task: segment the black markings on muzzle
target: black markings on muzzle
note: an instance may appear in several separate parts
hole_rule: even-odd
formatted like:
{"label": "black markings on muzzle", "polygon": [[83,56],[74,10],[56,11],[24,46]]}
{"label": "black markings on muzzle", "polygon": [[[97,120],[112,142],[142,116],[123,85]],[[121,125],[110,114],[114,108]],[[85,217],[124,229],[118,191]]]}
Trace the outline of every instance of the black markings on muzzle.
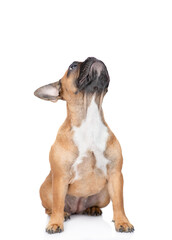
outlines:
{"label": "black markings on muzzle", "polygon": [[107,69],[105,65],[101,62],[103,65],[101,72],[98,74],[97,70],[93,68],[91,71],[91,68],[92,64],[99,60],[95,59],[97,58],[87,58],[86,61],[81,64],[80,69],[80,74],[77,80],[76,81],[76,85],[78,89],[77,94],[79,91],[83,91],[87,93],[92,93],[96,92],[100,93],[106,90],[106,92],[109,84],[109,77]]}

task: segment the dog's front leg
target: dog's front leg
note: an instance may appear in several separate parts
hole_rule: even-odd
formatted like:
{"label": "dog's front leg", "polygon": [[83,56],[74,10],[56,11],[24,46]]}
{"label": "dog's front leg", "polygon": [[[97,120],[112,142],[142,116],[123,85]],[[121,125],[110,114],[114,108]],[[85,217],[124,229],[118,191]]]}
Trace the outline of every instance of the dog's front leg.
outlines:
{"label": "dog's front leg", "polygon": [[63,231],[64,214],[64,210],[65,198],[67,192],[68,186],[68,180],[63,177],[55,173],[53,174],[52,172],[52,183],[53,197],[53,201],[52,212],[50,220],[47,226],[46,231],[49,233],[55,233]]}
{"label": "dog's front leg", "polygon": [[113,220],[115,223],[115,227],[117,231],[122,232],[131,232],[135,229],[134,228],[130,223],[127,218],[124,211],[123,200],[123,178],[122,174],[120,170],[116,170],[109,178],[108,184],[108,188],[109,194],[113,204]]}

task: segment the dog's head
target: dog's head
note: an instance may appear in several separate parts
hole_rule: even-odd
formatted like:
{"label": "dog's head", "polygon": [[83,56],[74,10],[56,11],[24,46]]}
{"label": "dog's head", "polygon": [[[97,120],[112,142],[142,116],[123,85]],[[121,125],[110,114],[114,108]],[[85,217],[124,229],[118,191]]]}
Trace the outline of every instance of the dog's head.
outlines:
{"label": "dog's head", "polygon": [[78,62],[76,61],[71,64],[63,77],[59,81],[43,86],[39,88],[34,92],[35,96],[36,96],[42,99],[51,101],[55,102],[59,99],[66,100],[67,102],[71,100],[78,99],[78,97],[82,97],[86,94],[94,95],[94,93],[99,94],[106,93],[109,83],[109,75],[106,67],[103,62],[92,57],[88,57],[84,62]]}

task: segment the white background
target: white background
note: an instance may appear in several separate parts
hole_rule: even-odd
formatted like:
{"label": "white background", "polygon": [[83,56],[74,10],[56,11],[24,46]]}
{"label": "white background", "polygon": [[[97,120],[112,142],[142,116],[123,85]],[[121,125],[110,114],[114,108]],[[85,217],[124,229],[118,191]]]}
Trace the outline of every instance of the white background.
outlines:
{"label": "white background", "polygon": [[[1,116],[0,133],[1,142],[0,155],[0,239],[78,239],[83,240],[110,239],[172,239],[171,221],[172,205],[171,183],[172,141],[172,17],[172,8],[171,1],[146,0],[142,1],[92,1],[58,1],[18,0],[14,1],[0,0],[0,112]],[[44,230],[49,218],[44,213],[39,197],[39,188],[49,171],[49,163],[48,158],[49,150],[55,139],[58,128],[64,120],[66,115],[65,102],[59,101],[55,104],[35,98],[33,93],[36,88],[55,81],[61,78],[69,65],[75,60],[84,61],[89,56],[93,56],[102,60],[107,66],[111,79],[109,91],[104,100],[103,104],[105,119],[121,143],[124,159],[123,171],[124,177],[124,198],[126,214],[136,230],[134,234],[123,234],[115,232],[112,221],[112,209],[111,205],[104,209],[102,217],[73,216],[70,221],[65,223],[65,232],[49,236]]]}

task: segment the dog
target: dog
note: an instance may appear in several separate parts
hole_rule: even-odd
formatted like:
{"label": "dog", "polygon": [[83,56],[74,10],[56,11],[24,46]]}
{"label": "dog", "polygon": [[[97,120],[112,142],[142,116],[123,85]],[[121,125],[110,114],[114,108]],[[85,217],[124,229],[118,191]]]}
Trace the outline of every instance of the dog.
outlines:
{"label": "dog", "polygon": [[107,206],[111,199],[113,206],[113,220],[115,224],[116,231],[123,232],[133,232],[134,228],[125,215],[123,203],[123,177],[121,172],[123,160],[120,144],[105,121],[102,108],[102,101],[108,89],[110,78],[105,64],[101,61],[93,57],[89,57],[83,62],[73,62],[59,81],[40,87],[34,93],[36,97],[54,102],[60,99],[67,101],[67,117],[63,124],[59,130],[55,141],[51,148],[49,156],[51,171],[40,188],[40,197],[45,211],[50,217],[46,230],[49,234],[60,232],[64,230],[63,222],[70,218],[70,214],[75,214],[102,215],[101,208]]}

